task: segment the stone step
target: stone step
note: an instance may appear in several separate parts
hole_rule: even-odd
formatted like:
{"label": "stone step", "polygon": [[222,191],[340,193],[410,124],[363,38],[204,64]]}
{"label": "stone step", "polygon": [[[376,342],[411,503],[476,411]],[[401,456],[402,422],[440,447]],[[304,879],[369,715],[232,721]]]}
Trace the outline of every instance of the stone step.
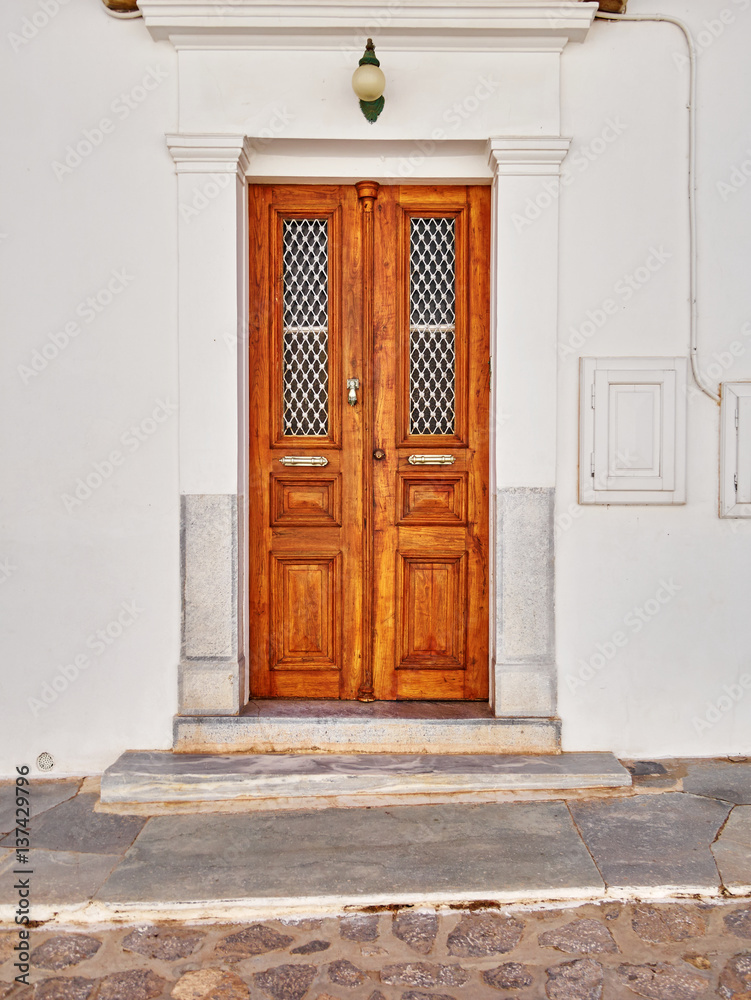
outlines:
{"label": "stone step", "polygon": [[279,753],[283,752],[483,754],[553,754],[560,750],[560,720],[556,718],[496,718],[486,702],[378,702],[366,704],[352,701],[257,700],[249,702],[239,716],[177,716],[174,721],[174,749],[181,753]]}
{"label": "stone step", "polygon": [[440,802],[461,795],[487,795],[495,792],[529,790],[559,790],[630,787],[631,775],[611,753],[565,753],[552,755],[444,754],[186,754],[163,751],[125,753],[102,775],[101,801],[105,805],[252,802],[276,809],[282,799],[288,808],[298,802],[302,808],[316,801],[345,800],[348,805],[382,805],[407,801]]}

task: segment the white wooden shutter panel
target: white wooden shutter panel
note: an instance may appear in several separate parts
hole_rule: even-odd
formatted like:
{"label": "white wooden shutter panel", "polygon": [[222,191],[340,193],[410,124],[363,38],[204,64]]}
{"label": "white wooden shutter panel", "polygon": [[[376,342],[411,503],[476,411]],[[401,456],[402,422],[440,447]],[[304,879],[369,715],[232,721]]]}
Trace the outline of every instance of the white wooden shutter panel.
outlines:
{"label": "white wooden shutter panel", "polygon": [[580,503],[680,503],[685,501],[685,391],[686,363],[684,358],[583,359],[581,363],[580,497]]}
{"label": "white wooden shutter panel", "polygon": [[720,500],[720,517],[751,517],[751,383],[722,383],[721,400]]}

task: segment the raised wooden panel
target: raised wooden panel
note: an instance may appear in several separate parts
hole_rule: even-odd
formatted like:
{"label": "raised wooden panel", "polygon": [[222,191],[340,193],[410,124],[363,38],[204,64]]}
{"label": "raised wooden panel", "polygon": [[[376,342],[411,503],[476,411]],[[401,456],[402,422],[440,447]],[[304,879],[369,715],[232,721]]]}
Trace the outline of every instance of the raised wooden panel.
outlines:
{"label": "raised wooden panel", "polygon": [[396,698],[407,700],[425,700],[425,690],[430,691],[430,700],[462,700],[466,698],[466,671],[461,669],[454,670],[434,669],[403,669],[396,672]]}
{"label": "raised wooden panel", "polygon": [[299,670],[284,669],[271,672],[269,693],[272,698],[292,698],[309,699],[312,691],[317,698],[329,699],[340,699],[340,672],[333,669]]}
{"label": "raised wooden panel", "polygon": [[271,475],[271,526],[341,526],[341,493],[339,476],[323,476],[317,474],[304,476]]}
{"label": "raised wooden panel", "polygon": [[440,555],[400,554],[398,564],[398,603],[399,655],[397,668],[462,669],[465,664],[465,628],[467,604],[466,555]]}
{"label": "raised wooden panel", "polygon": [[410,475],[399,474],[397,506],[398,518],[397,523],[403,525],[431,525],[435,524],[462,525],[466,523],[467,476],[462,473],[450,475],[434,474]]}
{"label": "raised wooden panel", "polygon": [[340,606],[338,556],[272,556],[272,649],[271,669],[330,669],[338,666],[338,626],[341,610]]}

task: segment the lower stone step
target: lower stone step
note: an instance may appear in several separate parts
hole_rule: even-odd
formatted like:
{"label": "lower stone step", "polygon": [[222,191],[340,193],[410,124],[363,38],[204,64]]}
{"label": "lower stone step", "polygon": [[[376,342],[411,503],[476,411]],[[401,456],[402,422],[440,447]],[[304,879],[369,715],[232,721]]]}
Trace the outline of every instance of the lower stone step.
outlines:
{"label": "lower stone step", "polygon": [[101,800],[104,805],[252,802],[268,804],[267,808],[277,808],[282,799],[287,808],[299,801],[301,809],[318,800],[344,800],[351,805],[410,801],[445,801],[458,795],[487,795],[494,792],[528,790],[561,790],[623,787],[632,784],[629,772],[609,753],[567,753],[551,755],[434,754],[192,754],[127,751],[104,773],[101,784]]}

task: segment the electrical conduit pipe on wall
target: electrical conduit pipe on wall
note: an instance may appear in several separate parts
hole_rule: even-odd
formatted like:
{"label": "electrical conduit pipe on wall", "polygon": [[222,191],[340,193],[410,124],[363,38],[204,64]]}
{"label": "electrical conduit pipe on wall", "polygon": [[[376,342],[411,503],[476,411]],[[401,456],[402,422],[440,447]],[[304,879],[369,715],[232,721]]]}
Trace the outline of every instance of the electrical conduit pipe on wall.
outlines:
{"label": "electrical conduit pipe on wall", "polygon": [[719,385],[717,392],[703,381],[698,365],[697,302],[697,243],[695,201],[696,197],[695,176],[696,146],[695,100],[696,88],[696,56],[694,43],[688,26],[680,19],[669,15],[655,14],[614,14],[597,11],[595,18],[616,21],[651,21],[671,23],[679,28],[685,36],[689,53],[690,73],[688,106],[689,118],[688,194],[689,216],[689,250],[690,262],[689,283],[690,305],[690,355],[692,375],[699,388],[716,403],[720,402]]}

